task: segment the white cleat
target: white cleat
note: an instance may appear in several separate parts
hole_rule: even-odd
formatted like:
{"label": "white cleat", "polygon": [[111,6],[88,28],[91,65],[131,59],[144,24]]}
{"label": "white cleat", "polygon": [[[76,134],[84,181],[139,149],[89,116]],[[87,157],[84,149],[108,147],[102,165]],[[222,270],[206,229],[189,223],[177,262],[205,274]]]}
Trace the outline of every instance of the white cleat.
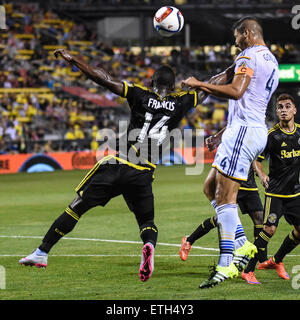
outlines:
{"label": "white cleat", "polygon": [[30,266],[35,266],[38,268],[46,268],[47,266],[48,255],[38,255],[35,250],[33,253],[19,260],[19,262],[21,265]]}

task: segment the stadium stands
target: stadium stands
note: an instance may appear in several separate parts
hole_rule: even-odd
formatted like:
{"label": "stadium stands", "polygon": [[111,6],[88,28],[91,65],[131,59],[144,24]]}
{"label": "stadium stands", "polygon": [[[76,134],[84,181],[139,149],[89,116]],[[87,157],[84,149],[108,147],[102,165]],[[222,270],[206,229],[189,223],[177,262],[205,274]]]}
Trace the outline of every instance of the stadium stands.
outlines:
{"label": "stadium stands", "polygon": [[[66,48],[74,54],[79,54],[92,65],[101,65],[114,76],[121,79],[125,78],[142,84],[147,85],[156,66],[162,63],[168,63],[176,69],[178,83],[185,77],[199,70],[198,76],[204,79],[228,66],[232,61],[235,49],[230,45],[200,46],[189,48],[171,47],[163,51],[158,48],[147,48],[145,56],[142,55],[140,49],[135,47],[118,47],[99,41],[95,33],[91,31],[83,24],[44,8],[37,3],[20,3],[18,4],[6,4],[7,21],[8,31],[0,34],[1,69],[0,76],[1,87],[0,92],[0,153],[16,153],[57,151],[64,150],[95,150],[98,146],[96,131],[108,127],[118,130],[118,120],[128,118],[128,112],[125,101],[105,91],[80,73],[77,69],[55,59],[52,52],[57,48]],[[209,98],[182,122],[182,128],[203,128],[206,136],[215,132],[224,126],[226,119],[227,102]],[[281,62],[299,62],[299,50],[293,45],[273,44],[271,48]],[[89,5],[103,3],[110,4],[133,4],[135,1],[125,1],[112,0],[108,1],[77,1]],[[156,1],[144,1],[145,5],[154,3]]]}

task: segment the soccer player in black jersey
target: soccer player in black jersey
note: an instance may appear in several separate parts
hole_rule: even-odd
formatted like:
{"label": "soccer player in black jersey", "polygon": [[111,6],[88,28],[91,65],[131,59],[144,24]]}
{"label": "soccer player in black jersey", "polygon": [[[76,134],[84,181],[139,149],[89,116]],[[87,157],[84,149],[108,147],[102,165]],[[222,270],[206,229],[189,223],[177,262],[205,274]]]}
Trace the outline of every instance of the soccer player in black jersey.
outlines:
{"label": "soccer player in black jersey", "polygon": [[[254,226],[254,240],[263,229],[263,208],[254,175],[254,170],[252,165],[249,170],[247,182],[242,182],[237,196],[237,202],[240,208],[242,214],[248,214],[253,222]],[[212,217],[208,218],[204,221],[188,236],[183,236],[181,243],[181,247],[179,251],[179,257],[185,262],[194,242],[202,237],[215,227],[217,227],[217,216],[215,215]],[[219,133],[206,139],[206,144],[209,150],[212,151],[218,146],[221,140],[221,136],[224,130],[223,128]],[[214,205],[213,201],[214,197],[214,190],[212,190],[207,186],[211,186],[211,183],[205,183],[204,192],[209,201]],[[243,229],[237,228],[235,236],[235,241],[237,241],[245,235]],[[212,168],[206,179],[214,179],[216,168]],[[260,257],[260,262],[267,260],[267,251],[264,251],[264,256]]]}
{"label": "soccer player in black jersey", "polygon": [[[131,112],[127,138],[120,138],[116,144],[117,155],[110,155],[101,159],[87,174],[76,189],[77,196],[65,210],[54,222],[46,234],[40,246],[30,255],[18,261],[24,265],[34,265],[38,267],[46,267],[48,254],[51,249],[63,236],[72,231],[81,216],[90,209],[96,206],[104,206],[113,198],[119,195],[123,196],[129,208],[135,215],[140,231],[140,236],[144,244],[139,272],[140,281],[146,281],[151,277],[154,266],[154,250],[157,240],[158,230],[154,222],[154,202],[152,190],[153,173],[158,159],[158,148],[166,137],[168,132],[177,127],[179,123],[188,111],[204,99],[207,95],[200,91],[186,91],[182,90],[178,93],[174,93],[175,83],[175,75],[172,69],[166,66],[162,66],[156,70],[153,76],[150,88],[122,81],[115,80],[105,71],[101,68],[92,67],[79,58],[62,49],[58,49],[54,53],[56,57],[61,57],[69,63],[76,66],[86,75],[98,84],[118,95],[127,99]],[[233,77],[233,66],[220,74],[211,78],[209,82],[223,84]],[[130,137],[130,133],[135,129],[139,133]],[[151,147],[155,148],[153,153]]]}
{"label": "soccer player in black jersey", "polygon": [[[251,260],[242,274],[242,278],[249,283],[259,283],[255,278],[254,272],[259,254],[265,250],[270,239],[276,231],[280,219],[283,215],[287,222],[294,227],[290,234],[286,236],[281,246],[274,256],[268,260],[258,265],[258,269],[275,269],[281,278],[288,280],[289,276],[284,267],[283,261],[284,257],[296,247],[300,242],[300,183],[299,179],[300,169],[300,125],[294,122],[294,118],[297,111],[293,97],[287,94],[282,94],[277,98],[276,107],[276,111],[279,121],[274,127],[269,130],[267,146],[263,154],[255,162],[254,167],[265,189],[264,222],[264,227],[255,241],[259,253]],[[265,157],[269,157],[269,174],[267,175],[263,170],[261,162]]]}

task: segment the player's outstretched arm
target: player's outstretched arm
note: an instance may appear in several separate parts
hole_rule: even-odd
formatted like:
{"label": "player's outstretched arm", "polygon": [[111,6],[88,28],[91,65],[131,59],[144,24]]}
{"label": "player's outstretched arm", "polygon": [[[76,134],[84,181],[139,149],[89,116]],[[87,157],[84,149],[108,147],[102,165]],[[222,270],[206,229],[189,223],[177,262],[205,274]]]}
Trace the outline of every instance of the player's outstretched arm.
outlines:
{"label": "player's outstretched arm", "polygon": [[262,163],[256,160],[253,163],[253,167],[259,178],[261,183],[264,188],[268,188],[269,186],[269,177],[263,170]]}
{"label": "player's outstretched arm", "polygon": [[241,98],[248,87],[252,78],[246,74],[238,74],[233,77],[232,82],[225,84],[218,84],[208,83],[200,81],[193,77],[190,77],[182,81],[182,85],[188,86],[192,88],[202,90],[208,94],[210,94],[219,97],[237,100]]}
{"label": "player's outstretched arm", "polygon": [[92,80],[98,84],[108,89],[114,93],[118,95],[123,95],[123,83],[120,81],[114,80],[106,71],[101,68],[96,68],[89,65],[86,62],[79,58],[70,54],[69,52],[63,49],[58,49],[53,52],[56,58],[60,56],[67,62],[74,65],[78,68]]}

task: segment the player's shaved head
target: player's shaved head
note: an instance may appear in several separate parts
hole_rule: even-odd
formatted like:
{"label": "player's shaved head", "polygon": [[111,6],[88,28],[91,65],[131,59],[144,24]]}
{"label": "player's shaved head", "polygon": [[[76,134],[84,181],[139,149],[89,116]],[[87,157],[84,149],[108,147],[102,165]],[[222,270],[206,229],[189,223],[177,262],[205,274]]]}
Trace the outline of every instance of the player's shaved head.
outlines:
{"label": "player's shaved head", "polygon": [[164,65],[160,67],[154,72],[154,73],[152,77],[153,84],[154,84],[160,87],[166,87],[170,89],[171,89],[174,87],[175,83],[175,74],[171,67]]}
{"label": "player's shaved head", "polygon": [[245,17],[235,22],[232,28],[235,39],[235,45],[241,49],[242,50],[254,45],[266,45],[263,38],[263,31],[261,26],[257,19],[252,17]]}
{"label": "player's shaved head", "polygon": [[260,23],[259,22],[256,18],[252,17],[245,17],[235,22],[232,28],[234,30],[236,30],[241,34],[245,32],[247,30],[252,33],[253,36],[256,37],[263,37],[263,30]]}

